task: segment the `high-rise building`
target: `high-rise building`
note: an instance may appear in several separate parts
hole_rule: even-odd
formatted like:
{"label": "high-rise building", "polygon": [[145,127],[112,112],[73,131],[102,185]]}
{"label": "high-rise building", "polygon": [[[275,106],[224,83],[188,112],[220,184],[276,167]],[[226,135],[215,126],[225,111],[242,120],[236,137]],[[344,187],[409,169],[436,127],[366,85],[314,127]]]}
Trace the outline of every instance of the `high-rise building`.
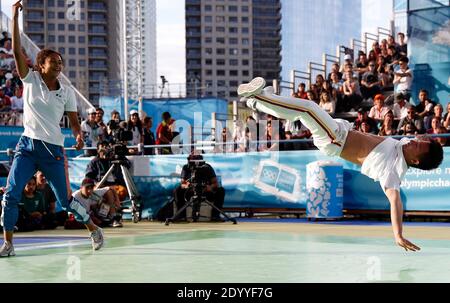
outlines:
{"label": "high-rise building", "polygon": [[108,36],[109,13],[107,0],[83,1],[75,2],[71,7],[67,5],[65,0],[24,0],[24,32],[41,48],[50,48],[60,52],[65,60],[65,73],[76,87],[94,104],[98,99],[100,94],[100,82],[109,77],[111,70],[109,62],[114,61],[109,59],[108,49],[110,48]]}
{"label": "high-rise building", "polygon": [[263,76],[268,81],[279,78],[280,66],[281,38],[280,34],[281,6],[279,0],[237,0],[233,1],[227,0],[186,0],[186,77],[188,86],[187,95],[191,97],[212,96],[233,100],[237,98],[237,88],[242,82],[247,82],[256,76]]}
{"label": "high-rise building", "polygon": [[282,6],[282,73],[282,79],[288,81],[291,70],[295,70],[306,71],[308,62],[313,62],[322,63],[322,53],[335,55],[337,46],[340,45],[349,45],[350,39],[355,38],[359,39],[361,36],[361,0],[317,0],[313,1],[281,0]]}
{"label": "high-rise building", "polygon": [[[65,60],[65,73],[77,89],[93,103],[97,103],[100,96],[104,93],[108,94],[112,82],[119,82],[119,94],[123,91],[120,83],[123,79],[123,52],[124,48],[123,37],[123,0],[83,0],[77,1],[55,0],[24,0],[24,32],[41,48],[50,48],[60,52]],[[144,66],[145,73],[142,78],[145,87],[156,83],[156,62],[156,44],[156,8],[155,0],[142,1],[142,35],[145,46],[140,64]]]}

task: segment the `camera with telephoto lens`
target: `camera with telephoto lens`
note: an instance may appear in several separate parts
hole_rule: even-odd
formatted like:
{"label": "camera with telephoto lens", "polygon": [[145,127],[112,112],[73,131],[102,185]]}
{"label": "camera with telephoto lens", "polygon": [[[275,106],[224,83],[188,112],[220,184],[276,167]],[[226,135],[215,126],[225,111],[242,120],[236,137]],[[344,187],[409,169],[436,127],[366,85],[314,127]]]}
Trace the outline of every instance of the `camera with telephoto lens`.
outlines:
{"label": "camera with telephoto lens", "polygon": [[206,179],[205,181],[202,177],[202,170],[206,167],[206,163],[201,155],[193,155],[188,158],[188,166],[191,172],[191,176],[189,180],[190,186],[194,191],[194,193],[199,194],[201,193],[203,189],[207,184]]}

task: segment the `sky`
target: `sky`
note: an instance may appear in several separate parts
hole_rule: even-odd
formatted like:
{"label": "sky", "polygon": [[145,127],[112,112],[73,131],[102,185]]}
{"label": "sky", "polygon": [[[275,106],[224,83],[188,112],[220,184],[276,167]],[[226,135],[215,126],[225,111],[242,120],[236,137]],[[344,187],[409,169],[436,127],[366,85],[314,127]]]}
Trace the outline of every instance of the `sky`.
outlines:
{"label": "sky", "polygon": [[[185,83],[185,29],[184,0],[156,0],[157,8],[157,70],[159,81],[159,76],[164,75],[170,84]],[[392,0],[362,0],[363,12],[362,21],[362,32],[368,31],[375,32],[378,26],[388,28],[390,27],[389,20],[391,16],[392,6]],[[11,15],[11,7],[17,0],[1,0],[2,9],[7,15]],[[312,0],[300,0],[303,1],[314,1]]]}

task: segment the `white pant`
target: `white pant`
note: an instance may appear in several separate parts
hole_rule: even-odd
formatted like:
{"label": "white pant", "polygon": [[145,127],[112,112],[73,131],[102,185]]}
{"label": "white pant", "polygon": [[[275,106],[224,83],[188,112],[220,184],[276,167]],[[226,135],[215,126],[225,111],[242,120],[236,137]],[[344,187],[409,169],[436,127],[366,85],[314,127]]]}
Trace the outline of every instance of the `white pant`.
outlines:
{"label": "white pant", "polygon": [[340,156],[346,141],[348,133],[353,127],[348,121],[339,119],[334,120],[331,116],[316,104],[315,102],[292,97],[285,97],[272,94],[267,88],[259,95],[254,96],[246,102],[252,108],[281,119],[286,119],[292,121],[300,120],[311,132],[313,137],[314,143],[317,148],[328,156]]}

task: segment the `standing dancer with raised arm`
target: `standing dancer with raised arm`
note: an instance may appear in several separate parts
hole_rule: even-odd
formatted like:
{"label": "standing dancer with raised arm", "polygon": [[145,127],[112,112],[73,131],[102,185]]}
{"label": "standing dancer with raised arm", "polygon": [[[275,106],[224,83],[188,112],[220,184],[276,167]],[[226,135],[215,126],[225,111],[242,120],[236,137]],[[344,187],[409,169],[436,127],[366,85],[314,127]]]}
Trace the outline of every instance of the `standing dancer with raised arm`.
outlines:
{"label": "standing dancer with raised arm", "polygon": [[93,250],[99,250],[103,244],[103,231],[94,224],[83,206],[71,197],[70,183],[68,177],[68,169],[64,149],[64,139],[59,124],[66,111],[75,137],[77,150],[81,150],[84,145],[78,119],[75,93],[72,88],[63,86],[58,79],[63,67],[63,60],[61,55],[53,50],[45,49],[38,53],[34,70],[29,69],[21,49],[20,34],[18,22],[19,13],[22,9],[21,0],[13,4],[13,34],[12,41],[16,67],[24,86],[24,117],[23,121],[24,131],[17,145],[15,154],[8,178],[6,191],[3,198],[2,207],[1,223],[4,231],[4,242],[0,250],[0,257],[15,256],[12,240],[14,228],[18,218],[18,204],[21,199],[23,189],[30,178],[39,170],[43,172],[63,208],[73,213],[77,220],[85,224],[91,234]]}

